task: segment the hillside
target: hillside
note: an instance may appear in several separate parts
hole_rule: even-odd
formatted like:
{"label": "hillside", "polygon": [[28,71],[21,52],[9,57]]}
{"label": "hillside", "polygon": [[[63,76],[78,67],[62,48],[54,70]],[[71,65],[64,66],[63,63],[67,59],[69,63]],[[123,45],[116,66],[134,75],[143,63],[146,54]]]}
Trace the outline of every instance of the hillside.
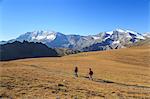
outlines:
{"label": "hillside", "polygon": [[[63,99],[65,98],[70,99],[72,98],[83,99],[87,98],[92,99],[142,99],[142,98],[146,99],[150,98],[150,58],[150,54],[149,46],[145,44],[141,46],[123,49],[112,50],[100,52],[99,51],[95,52],[89,52],[70,55],[62,57],[40,58],[35,58],[18,60],[6,62],[0,62],[1,77],[0,82],[1,84],[0,89],[0,97],[22,98],[43,98],[56,99],[56,97]],[[87,76],[89,67],[94,71],[94,77],[93,81],[88,80]],[[73,71],[75,66],[79,66],[79,78],[74,78]]]}
{"label": "hillside", "polygon": [[8,43],[6,44],[0,45],[0,60],[4,61],[5,60],[13,60],[17,59],[30,58],[44,57],[53,56],[58,56],[58,53],[53,49],[49,48],[45,45],[41,43],[28,42],[26,41],[20,42],[16,41],[12,43]]}
{"label": "hillside", "polygon": [[67,55],[80,53],[80,51],[76,50],[74,50],[66,48],[55,48],[56,52],[60,55],[58,56],[63,56]]}

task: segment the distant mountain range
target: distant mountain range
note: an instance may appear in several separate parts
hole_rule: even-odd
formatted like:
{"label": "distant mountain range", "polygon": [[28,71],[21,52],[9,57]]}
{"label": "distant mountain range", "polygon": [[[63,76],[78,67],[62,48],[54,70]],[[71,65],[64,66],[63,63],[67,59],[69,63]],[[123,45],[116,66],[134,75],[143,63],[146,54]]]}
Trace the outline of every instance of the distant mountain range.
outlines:
{"label": "distant mountain range", "polygon": [[30,42],[40,42],[47,45],[48,47],[53,48],[65,48],[74,50],[85,51],[95,51],[100,50],[115,49],[122,48],[126,47],[126,45],[130,44],[130,45],[141,40],[143,40],[150,36],[146,34],[143,35],[137,32],[132,31],[123,29],[115,29],[115,30],[107,32],[103,32],[96,35],[83,36],[79,35],[66,35],[59,32],[55,32],[41,31],[28,32],[24,34],[21,35],[15,39],[14,39],[7,41],[1,41],[0,44],[4,44],[9,43],[16,41],[18,41],[23,42],[24,40]]}

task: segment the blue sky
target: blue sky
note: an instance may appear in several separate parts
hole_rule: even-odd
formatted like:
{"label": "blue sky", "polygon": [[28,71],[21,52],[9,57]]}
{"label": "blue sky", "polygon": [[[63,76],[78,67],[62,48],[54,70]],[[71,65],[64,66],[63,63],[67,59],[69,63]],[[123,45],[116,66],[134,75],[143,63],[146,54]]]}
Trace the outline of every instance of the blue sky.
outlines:
{"label": "blue sky", "polygon": [[150,10],[150,0],[0,0],[0,41],[3,40],[7,40],[15,38],[21,34],[22,34],[29,31],[40,30],[52,30],[64,33],[65,34],[72,34],[89,35],[96,34],[103,31],[108,31],[112,30],[116,28],[121,28],[133,30],[140,32],[146,32],[150,31],[150,14],[149,16]]}

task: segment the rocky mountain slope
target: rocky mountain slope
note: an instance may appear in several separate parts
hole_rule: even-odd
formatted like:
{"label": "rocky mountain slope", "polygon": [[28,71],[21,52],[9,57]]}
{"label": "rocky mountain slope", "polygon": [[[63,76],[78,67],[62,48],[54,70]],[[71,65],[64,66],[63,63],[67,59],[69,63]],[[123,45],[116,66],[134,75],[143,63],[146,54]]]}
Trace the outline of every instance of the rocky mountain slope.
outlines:
{"label": "rocky mountain slope", "polygon": [[98,35],[102,38],[103,38],[102,41],[98,42],[87,47],[83,48],[83,51],[93,51],[104,50],[115,49],[124,48],[137,42],[139,42],[146,39],[147,38],[143,36],[143,35],[136,32],[131,31],[127,30],[117,29],[116,30],[108,32],[104,32]]}

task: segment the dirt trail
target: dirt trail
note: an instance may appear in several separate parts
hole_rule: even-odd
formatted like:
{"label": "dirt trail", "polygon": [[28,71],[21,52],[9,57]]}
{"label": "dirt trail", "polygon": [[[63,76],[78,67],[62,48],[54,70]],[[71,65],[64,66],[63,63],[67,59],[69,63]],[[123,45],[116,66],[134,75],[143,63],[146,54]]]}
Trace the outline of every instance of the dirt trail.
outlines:
{"label": "dirt trail", "polygon": [[[137,88],[148,88],[150,91],[150,87],[146,86],[134,85],[125,84],[117,82],[113,82],[115,81],[101,79],[93,78],[93,80],[91,81],[102,83],[106,84],[104,83],[109,84],[114,84],[120,86],[130,87]],[[59,72],[59,74],[57,74],[53,71],[50,70],[46,68],[41,67],[43,66],[32,65],[28,65],[22,64],[22,65],[34,67],[34,68],[42,70],[45,72],[47,72],[51,74],[56,75],[65,74],[62,76],[67,76],[67,77],[71,75],[71,74],[63,72]],[[87,76],[85,76],[79,75],[81,76],[77,78],[85,78],[89,80]]]}

